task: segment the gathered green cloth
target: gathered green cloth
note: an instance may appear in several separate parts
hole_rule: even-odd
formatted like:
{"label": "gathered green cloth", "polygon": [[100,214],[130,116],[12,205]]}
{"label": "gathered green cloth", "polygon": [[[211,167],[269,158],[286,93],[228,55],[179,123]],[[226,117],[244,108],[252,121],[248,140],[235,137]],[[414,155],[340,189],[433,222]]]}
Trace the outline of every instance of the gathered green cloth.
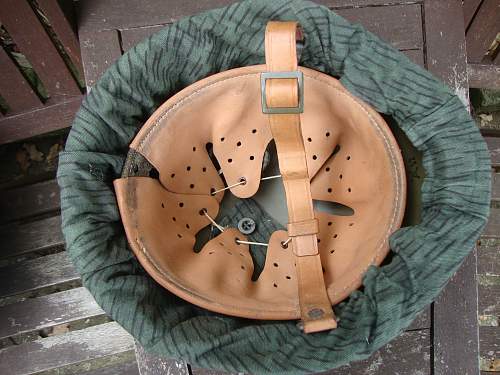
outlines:
{"label": "gathered green cloth", "polygon": [[[488,218],[490,194],[490,159],[482,137],[458,97],[426,71],[412,63],[402,54],[359,26],[350,24],[327,8],[303,1],[259,1],[246,1],[184,19],[163,29],[130,50],[113,65],[92,88],[77,114],[59,163],[58,180],[61,190],[63,229],[69,255],[82,276],[83,282],[103,309],[137,339],[145,349],[169,357],[184,359],[195,366],[256,374],[296,374],[330,369],[366,357],[401,333],[438,294],[472,248]],[[334,308],[340,320],[338,329],[305,336],[296,326],[296,321],[257,321],[227,316],[207,311],[182,300],[158,285],[145,272],[129,249],[117,206],[112,181],[120,177],[129,144],[139,129],[160,104],[183,88],[211,74],[238,67],[264,63],[264,30],[268,20],[297,20],[304,30],[305,38],[300,64],[338,77],[349,91],[394,119],[401,130],[421,153],[425,176],[421,191],[421,223],[398,230],[389,240],[393,255],[389,263],[381,267],[370,267],[364,279],[362,291],[353,292],[349,299]],[[235,226],[238,212],[224,220]],[[253,205],[250,201],[245,207],[251,214]]]}

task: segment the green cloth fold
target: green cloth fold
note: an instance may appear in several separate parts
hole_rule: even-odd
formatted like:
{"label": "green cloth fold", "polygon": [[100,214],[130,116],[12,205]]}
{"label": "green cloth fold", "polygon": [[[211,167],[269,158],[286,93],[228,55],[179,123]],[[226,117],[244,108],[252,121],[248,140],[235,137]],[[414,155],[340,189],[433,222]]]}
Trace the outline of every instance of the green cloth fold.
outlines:
{"label": "green cloth fold", "polygon": [[[472,248],[488,218],[490,194],[490,161],[486,147],[475,125],[458,97],[429,73],[412,63],[402,54],[359,26],[350,24],[328,9],[308,1],[246,1],[184,19],[160,31],[133,48],[115,63],[92,88],[77,114],[59,163],[58,180],[60,185],[63,228],[69,254],[87,287],[104,310],[134,336],[146,349],[168,357],[182,358],[195,366],[258,374],[295,374],[325,370],[365,358],[404,330],[438,294]],[[334,308],[340,320],[338,329],[310,335],[303,334],[292,321],[261,322],[215,314],[192,305],[163,289],[146,274],[129,249],[121,222],[111,181],[119,177],[130,142],[138,130],[161,103],[184,87],[211,74],[237,67],[264,63],[263,43],[265,24],[271,20],[297,20],[304,29],[305,41],[300,64],[339,77],[346,88],[381,112],[392,116],[415,147],[422,152],[426,175],[422,188],[421,224],[399,230],[389,239],[394,256],[388,265],[370,268],[364,279],[364,290],[353,292],[350,298]]]}

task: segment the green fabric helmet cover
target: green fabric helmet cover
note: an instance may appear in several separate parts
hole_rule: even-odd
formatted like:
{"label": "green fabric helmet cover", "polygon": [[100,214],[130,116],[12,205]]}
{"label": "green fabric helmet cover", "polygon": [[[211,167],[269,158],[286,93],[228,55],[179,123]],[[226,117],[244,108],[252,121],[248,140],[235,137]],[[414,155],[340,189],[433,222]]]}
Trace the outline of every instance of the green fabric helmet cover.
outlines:
{"label": "green fabric helmet cover", "polygon": [[[265,374],[293,374],[326,370],[365,358],[402,332],[437,295],[473,247],[488,217],[490,194],[490,159],[480,133],[459,98],[429,73],[412,63],[402,54],[359,26],[350,24],[326,8],[307,1],[244,1],[184,19],[162,30],[133,48],[117,61],[92,88],[77,114],[59,163],[58,179],[61,189],[63,229],[69,255],[82,277],[83,282],[103,309],[137,339],[147,350],[172,358],[181,358],[196,366],[238,372]],[[111,181],[120,176],[130,142],[148,117],[168,98],[183,88],[211,74],[242,66],[264,63],[263,43],[265,26],[269,20],[298,20],[305,32],[305,44],[299,64],[338,77],[348,90],[393,119],[412,144],[421,152],[425,176],[421,190],[421,223],[398,230],[389,240],[393,254],[386,265],[370,268],[365,277],[363,290],[354,292],[349,299],[334,308],[340,320],[338,329],[310,335],[303,334],[293,321],[255,321],[216,314],[190,304],[167,291],[154,282],[138,263],[127,244]],[[251,212],[259,209],[250,201],[238,207]],[[236,211],[234,217],[223,218],[230,223],[241,214]]]}

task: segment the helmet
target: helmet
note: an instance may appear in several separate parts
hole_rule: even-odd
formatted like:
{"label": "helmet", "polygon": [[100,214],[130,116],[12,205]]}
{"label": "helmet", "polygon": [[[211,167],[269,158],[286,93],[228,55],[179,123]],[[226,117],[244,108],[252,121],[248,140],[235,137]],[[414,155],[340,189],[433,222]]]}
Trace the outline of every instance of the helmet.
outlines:
{"label": "helmet", "polygon": [[[166,101],[147,121],[132,142],[122,177],[114,182],[120,213],[131,248],[147,272],[163,287],[192,303],[216,312],[254,319],[302,319],[301,326],[306,333],[335,328],[336,322],[332,307],[360,286],[367,267],[380,264],[389,251],[388,237],[401,225],[405,207],[406,185],[404,166],[398,145],[385,121],[375,110],[348,92],[337,79],[320,72],[297,65],[297,49],[302,38],[300,27],[294,22],[268,22],[265,38],[266,64],[239,68],[212,75],[187,87]],[[218,224],[224,202],[230,198],[262,200],[277,183],[283,189],[284,195],[267,196],[267,202],[286,202],[287,214],[286,230],[276,230],[266,243],[254,243],[243,228],[225,228]],[[268,247],[263,271],[256,276],[250,246]],[[203,240],[203,235],[210,226],[217,228],[216,235]],[[280,222],[272,208],[263,207]],[[271,172],[277,163],[280,171]]]}

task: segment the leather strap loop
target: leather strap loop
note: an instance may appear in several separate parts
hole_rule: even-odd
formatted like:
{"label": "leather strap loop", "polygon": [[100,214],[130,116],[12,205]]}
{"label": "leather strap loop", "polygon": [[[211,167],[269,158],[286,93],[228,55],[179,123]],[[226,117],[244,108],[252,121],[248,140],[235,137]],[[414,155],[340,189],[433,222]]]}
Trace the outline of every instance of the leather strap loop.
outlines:
{"label": "leather strap loop", "polygon": [[314,219],[301,221],[300,222],[288,223],[287,228],[289,237],[295,237],[299,236],[310,235],[319,233],[319,222],[315,217]]}
{"label": "leather strap loop", "polygon": [[[296,262],[299,296],[299,301],[304,332],[309,333],[335,328],[336,324],[335,318],[325,285],[317,242],[318,224],[314,214],[305,150],[301,130],[300,117],[298,113],[268,114],[270,126],[276,145],[280,169],[286,194],[289,219],[288,229]],[[296,47],[296,37],[300,35],[297,22],[273,22],[268,23],[266,30],[265,41],[266,64],[269,72],[289,72],[298,70]],[[265,83],[266,104],[270,107],[298,107],[299,95],[297,79],[289,78],[270,78]]]}

